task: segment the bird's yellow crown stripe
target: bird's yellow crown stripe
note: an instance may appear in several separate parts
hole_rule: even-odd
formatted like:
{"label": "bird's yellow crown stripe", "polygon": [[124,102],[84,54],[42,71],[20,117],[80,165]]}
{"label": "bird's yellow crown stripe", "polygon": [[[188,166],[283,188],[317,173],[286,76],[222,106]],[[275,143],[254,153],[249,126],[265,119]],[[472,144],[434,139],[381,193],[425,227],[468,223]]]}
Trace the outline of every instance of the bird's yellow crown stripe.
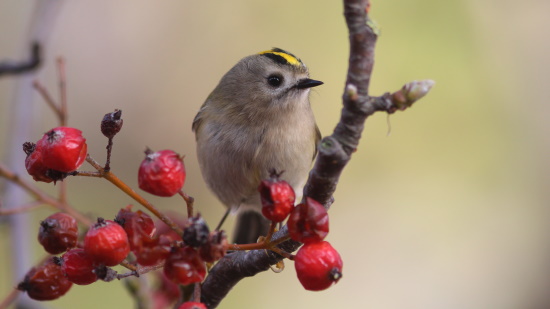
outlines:
{"label": "bird's yellow crown stripe", "polygon": [[293,66],[299,67],[303,65],[302,61],[294,55],[283,50],[278,48],[273,49],[261,52],[258,54],[267,56],[280,63],[285,64],[283,63],[289,64]]}

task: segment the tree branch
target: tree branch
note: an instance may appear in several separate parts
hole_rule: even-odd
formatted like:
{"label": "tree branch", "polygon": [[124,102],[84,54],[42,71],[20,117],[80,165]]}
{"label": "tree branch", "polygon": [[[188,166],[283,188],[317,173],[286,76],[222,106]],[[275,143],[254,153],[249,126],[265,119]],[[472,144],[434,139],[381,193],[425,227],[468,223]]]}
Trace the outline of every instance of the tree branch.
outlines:
{"label": "tree branch", "polygon": [[5,75],[15,75],[24,73],[32,71],[36,69],[40,66],[41,62],[41,50],[39,42],[34,42],[31,46],[30,51],[31,49],[31,54],[29,59],[21,62],[7,61],[0,62],[0,76]]}
{"label": "tree branch", "polygon": [[[327,209],[331,205],[333,200],[332,195],[335,191],[339,176],[359,142],[366,118],[377,110],[369,100],[368,88],[374,61],[374,48],[377,36],[376,30],[371,27],[366,12],[369,0],[344,0],[344,13],[349,31],[350,48],[349,65],[347,76],[346,87],[343,98],[344,105],[340,121],[336,127],[332,136],[324,138],[320,145],[316,162],[304,190],[304,196],[309,196],[324,204]],[[253,276],[268,269],[283,258],[279,255],[270,251],[258,250],[244,252],[234,252],[221,259],[211,271],[203,284],[202,295],[202,301],[210,308],[215,308],[233,287],[243,278]],[[278,246],[289,253],[295,251],[301,244],[295,241],[289,240]],[[274,235],[274,240],[278,239],[287,235],[286,225]]]}

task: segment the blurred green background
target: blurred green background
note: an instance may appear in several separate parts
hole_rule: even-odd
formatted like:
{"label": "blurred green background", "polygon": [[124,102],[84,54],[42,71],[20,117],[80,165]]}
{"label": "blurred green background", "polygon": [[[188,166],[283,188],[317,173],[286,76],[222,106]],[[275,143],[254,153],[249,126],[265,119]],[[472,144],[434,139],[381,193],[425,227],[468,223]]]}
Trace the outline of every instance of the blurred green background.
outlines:
{"label": "blurred green background", "polygon": [[[241,282],[227,297],[219,308],[268,308],[487,309],[541,309],[550,307],[550,232],[548,204],[549,165],[548,158],[550,151],[547,91],[550,47],[548,14],[549,1],[473,0],[461,1],[399,0],[395,1],[373,1],[371,15],[381,28],[371,92],[376,95],[399,89],[407,81],[430,78],[437,82],[431,93],[405,112],[390,115],[391,133],[388,137],[388,118],[380,113],[368,119],[361,144],[342,176],[331,212],[331,232],[328,239],[344,258],[344,278],[324,293],[303,291],[288,260],[284,273],[266,272]],[[157,150],[169,148],[185,155],[188,179],[184,190],[196,198],[196,207],[214,227],[225,210],[207,190],[198,169],[191,123],[196,111],[224,73],[242,57],[276,46],[296,54],[309,66],[311,77],[326,82],[312,92],[311,100],[322,134],[329,135],[338,121],[347,63],[348,43],[341,1],[276,1],[146,1],[100,0],[64,2],[53,26],[38,79],[56,95],[55,57],[62,56],[67,60],[69,124],[83,130],[92,156],[103,162],[106,141],[99,131],[101,116],[117,108],[123,110],[124,128],[115,139],[113,171],[137,189],[136,172],[146,146]],[[87,178],[69,179],[70,201],[85,214],[110,218],[122,207],[133,201],[104,181]],[[120,282],[98,283],[88,286],[75,286],[64,298],[43,304],[48,308],[130,308],[134,305]],[[35,1],[0,1],[0,59],[23,59],[21,51]],[[18,77],[0,78],[0,133],[1,146],[13,132],[9,118]],[[0,299],[4,298],[18,279],[11,278],[9,229],[0,222]],[[34,128],[29,140],[37,140],[42,133],[58,123],[39,97],[35,95],[35,109],[28,112],[28,122]],[[159,198],[143,193],[161,209],[183,211],[182,200]],[[29,242],[34,243],[39,221],[52,212],[46,208],[32,212]],[[44,256],[40,248],[34,245],[33,262]],[[3,162],[8,150],[0,146],[0,158]],[[51,185],[37,184],[45,190],[55,194]],[[225,228],[231,231],[232,220]]]}

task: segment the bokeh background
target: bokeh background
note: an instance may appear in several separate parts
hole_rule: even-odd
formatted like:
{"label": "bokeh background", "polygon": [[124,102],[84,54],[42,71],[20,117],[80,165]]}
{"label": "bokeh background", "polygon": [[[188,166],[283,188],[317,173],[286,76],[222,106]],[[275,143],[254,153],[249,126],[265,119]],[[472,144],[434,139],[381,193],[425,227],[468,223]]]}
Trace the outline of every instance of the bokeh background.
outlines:
{"label": "bokeh background", "polygon": [[[549,169],[548,79],[550,49],[548,12],[550,1],[472,0],[460,1],[400,0],[372,2],[371,16],[381,28],[371,89],[372,95],[396,90],[409,80],[430,78],[437,82],[431,93],[408,110],[390,117],[379,113],[368,119],[361,144],[343,174],[330,212],[331,232],[328,239],[344,258],[344,279],[323,293],[302,290],[290,261],[282,274],[266,272],[240,282],[219,308],[294,308],[475,309],[544,309],[550,307],[550,280]],[[45,48],[45,62],[36,77],[57,95],[55,58],[62,55],[67,60],[69,124],[80,128],[88,139],[90,155],[103,162],[106,141],[99,131],[101,116],[117,108],[123,110],[124,128],[114,141],[113,171],[137,189],[136,172],[146,146],[157,150],[171,148],[184,155],[189,177],[184,190],[196,198],[196,207],[213,227],[225,210],[207,190],[198,169],[191,123],[196,111],[224,73],[242,57],[275,46],[294,52],[308,65],[312,77],[326,82],[312,92],[311,100],[322,134],[329,135],[338,121],[347,63],[347,34],[340,1],[289,0],[269,1],[238,0],[230,1],[150,1],[100,0],[63,2],[52,24]],[[23,59],[36,1],[0,1],[0,59]],[[110,218],[131,200],[105,181],[88,178],[69,179],[70,201],[85,214]],[[130,308],[134,305],[121,283],[96,283],[90,286],[76,286],[62,299],[41,304],[46,308]],[[4,220],[0,220],[0,298],[5,297],[20,278],[14,278],[11,232]],[[5,146],[13,132],[12,106],[20,77],[0,78],[0,140]],[[36,94],[25,121],[31,128],[30,140],[36,140],[48,129],[57,125],[55,118]],[[18,241],[33,243],[32,262],[44,256],[35,239],[39,221],[53,211],[45,208],[30,213],[28,238],[19,237]],[[143,193],[161,209],[183,212],[184,204],[179,198],[159,198]],[[0,146],[0,161],[7,160],[10,149]],[[57,190],[50,185],[37,184],[52,195]],[[23,164],[23,151],[17,164]],[[232,219],[225,228],[231,231]]]}

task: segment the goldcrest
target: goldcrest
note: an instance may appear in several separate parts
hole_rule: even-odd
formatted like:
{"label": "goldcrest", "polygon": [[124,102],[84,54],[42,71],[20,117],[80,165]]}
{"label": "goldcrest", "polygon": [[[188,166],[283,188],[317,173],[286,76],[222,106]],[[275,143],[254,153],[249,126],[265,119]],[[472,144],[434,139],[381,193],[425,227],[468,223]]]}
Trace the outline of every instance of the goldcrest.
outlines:
{"label": "goldcrest", "polygon": [[269,178],[271,170],[282,172],[281,178],[288,182],[299,196],[301,193],[317,150],[317,145],[321,136],[311,109],[309,99],[310,88],[318,86],[324,83],[309,78],[308,69],[301,60],[292,54],[281,49],[275,48],[242,59],[222,77],[219,83],[203,104],[193,122],[192,128],[196,136],[198,161],[204,180],[221,202],[231,210],[239,210],[239,215],[248,213],[247,220],[239,220],[237,230],[249,236],[237,242],[255,242],[260,233],[264,232],[269,225],[265,220],[261,220],[261,206],[258,188],[261,180]]}

